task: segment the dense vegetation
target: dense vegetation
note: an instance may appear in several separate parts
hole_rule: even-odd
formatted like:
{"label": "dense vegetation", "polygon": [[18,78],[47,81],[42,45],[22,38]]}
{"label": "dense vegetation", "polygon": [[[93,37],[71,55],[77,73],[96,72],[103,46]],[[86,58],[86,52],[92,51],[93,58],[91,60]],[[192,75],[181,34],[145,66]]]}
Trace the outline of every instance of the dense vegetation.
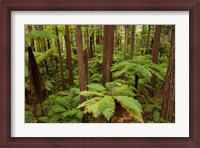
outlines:
{"label": "dense vegetation", "polygon": [[175,122],[175,40],[175,26],[165,25],[26,25],[25,28],[25,66],[25,123],[109,123],[154,123]]}

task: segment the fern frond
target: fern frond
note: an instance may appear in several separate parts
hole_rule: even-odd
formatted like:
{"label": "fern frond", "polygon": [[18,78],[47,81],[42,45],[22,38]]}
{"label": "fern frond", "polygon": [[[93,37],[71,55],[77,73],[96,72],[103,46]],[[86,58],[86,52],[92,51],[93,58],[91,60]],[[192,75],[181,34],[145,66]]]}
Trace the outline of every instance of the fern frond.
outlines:
{"label": "fern frond", "polygon": [[83,115],[83,114],[80,110],[76,109],[71,109],[73,110],[67,110],[67,111],[62,113],[62,118],[71,117],[75,117],[81,119],[82,119]]}
{"label": "fern frond", "polygon": [[48,123],[49,121],[49,117],[45,116],[41,116],[43,117],[39,117],[38,120],[40,122],[44,123]]}
{"label": "fern frond", "polygon": [[133,92],[133,88],[130,86],[124,84],[123,86],[123,84],[120,86],[114,85],[116,86],[112,88],[111,91],[112,95],[115,96],[129,96],[134,97],[135,95]]}
{"label": "fern frond", "polygon": [[57,123],[61,118],[59,114],[56,114],[54,115],[50,118],[49,123]]}
{"label": "fern frond", "polygon": [[87,97],[92,96],[104,96],[104,94],[100,92],[92,91],[82,91],[81,90],[80,95]]}
{"label": "fern frond", "polygon": [[91,103],[86,106],[85,107],[84,111],[85,115],[87,113],[92,113],[93,115],[93,117],[97,118],[100,114],[98,110],[99,101],[94,101],[96,102]]}
{"label": "fern frond", "polygon": [[102,85],[98,83],[91,83],[86,86],[89,88],[89,91],[94,91],[101,92],[105,92],[106,88]]}
{"label": "fern frond", "polygon": [[90,81],[93,82],[100,82],[102,75],[101,75],[97,73],[93,74],[90,78]]}
{"label": "fern frond", "polygon": [[55,105],[51,107],[49,112],[48,115],[51,116],[55,115],[57,113],[61,113],[67,110],[62,106],[58,105]]}
{"label": "fern frond", "polygon": [[142,111],[142,107],[140,103],[138,102],[140,101],[138,101],[133,98],[125,96],[116,96],[115,98],[117,102],[119,102],[123,108],[125,108],[128,113],[135,119],[143,123],[144,121],[143,122]]}
{"label": "fern frond", "polygon": [[114,101],[111,96],[106,96],[100,100],[98,106],[98,110],[99,114],[101,114],[109,121],[112,116],[113,116],[115,109],[115,105]]}

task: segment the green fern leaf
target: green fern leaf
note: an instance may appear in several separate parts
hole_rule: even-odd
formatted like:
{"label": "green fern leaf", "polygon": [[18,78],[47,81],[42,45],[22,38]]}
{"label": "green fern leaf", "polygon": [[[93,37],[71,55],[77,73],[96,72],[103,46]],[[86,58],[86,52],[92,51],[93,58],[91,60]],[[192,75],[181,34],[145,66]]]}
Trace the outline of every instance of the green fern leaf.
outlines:
{"label": "green fern leaf", "polygon": [[93,102],[97,102],[101,100],[103,98],[97,97],[93,97],[95,98],[92,98],[84,102],[77,107],[78,108],[87,107],[85,106],[95,103]]}
{"label": "green fern leaf", "polygon": [[115,85],[115,87],[113,87],[111,91],[112,95],[117,96],[129,96],[134,97],[135,95],[133,92],[133,88],[127,85],[120,85],[122,86]]}
{"label": "green fern leaf", "polygon": [[75,117],[81,119],[82,119],[83,115],[83,114],[80,110],[76,109],[72,109],[74,110],[67,110],[66,112],[62,113],[62,118],[65,118],[69,116],[70,117]]}
{"label": "green fern leaf", "polygon": [[87,97],[92,96],[104,96],[104,94],[100,92],[90,91],[82,91],[81,90],[80,95]]}
{"label": "green fern leaf", "polygon": [[49,116],[53,116],[54,114],[59,113],[66,111],[66,110],[63,106],[57,105],[55,105],[51,107],[49,113],[48,114]]}
{"label": "green fern leaf", "polygon": [[115,105],[114,101],[111,96],[106,96],[100,100],[98,106],[98,111],[101,115],[102,113],[104,117],[109,121],[112,116],[113,116],[115,109]]}
{"label": "green fern leaf", "polygon": [[48,123],[49,121],[49,117],[45,116],[41,116],[43,117],[39,117],[38,120],[40,122],[44,123]]}
{"label": "green fern leaf", "polygon": [[60,116],[61,115],[56,114],[54,115],[50,118],[49,123],[56,123],[61,119]]}
{"label": "green fern leaf", "polygon": [[125,96],[116,96],[115,99],[120,103],[123,108],[125,108],[128,113],[135,119],[143,123],[144,122],[143,119],[141,112],[142,114],[142,107],[138,100],[136,100],[133,98]]}
{"label": "green fern leaf", "polygon": [[156,109],[154,112],[153,117],[155,122],[158,122],[160,118],[160,114],[159,110]]}
{"label": "green fern leaf", "polygon": [[88,84],[87,86],[89,89],[89,91],[93,91],[104,92],[106,90],[104,86],[98,83],[90,83],[92,84]]}

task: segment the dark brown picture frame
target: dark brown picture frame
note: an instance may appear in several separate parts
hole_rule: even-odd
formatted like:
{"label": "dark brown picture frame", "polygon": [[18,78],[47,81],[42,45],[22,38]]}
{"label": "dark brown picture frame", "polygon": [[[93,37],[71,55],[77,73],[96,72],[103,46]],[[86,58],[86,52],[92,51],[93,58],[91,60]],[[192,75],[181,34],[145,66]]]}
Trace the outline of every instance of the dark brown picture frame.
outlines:
{"label": "dark brown picture frame", "polygon": [[[42,0],[3,0],[1,3],[1,20],[0,33],[1,31],[0,46],[0,147],[6,148],[23,147],[35,147],[39,148],[50,147],[100,147],[140,147],[153,147],[151,148],[160,147],[178,147],[195,148],[200,147],[200,106],[199,91],[200,93],[199,84],[199,67],[200,63],[199,58],[200,53],[199,50],[200,21],[200,10],[199,0],[114,0]],[[133,138],[132,137],[122,138],[99,138],[95,137],[85,138],[81,137],[75,138],[60,138],[56,137],[52,138],[45,137],[47,138],[35,137],[37,138],[27,137],[19,138],[15,137],[11,137],[11,85],[11,71],[12,73],[11,64],[11,11],[46,11],[52,11],[92,11],[142,11],[189,11],[190,22],[189,27],[190,32],[189,41],[190,41],[189,56],[190,84],[190,96],[189,100],[190,114],[189,138],[173,137],[158,137],[152,138],[148,137],[142,138],[137,137]]]}

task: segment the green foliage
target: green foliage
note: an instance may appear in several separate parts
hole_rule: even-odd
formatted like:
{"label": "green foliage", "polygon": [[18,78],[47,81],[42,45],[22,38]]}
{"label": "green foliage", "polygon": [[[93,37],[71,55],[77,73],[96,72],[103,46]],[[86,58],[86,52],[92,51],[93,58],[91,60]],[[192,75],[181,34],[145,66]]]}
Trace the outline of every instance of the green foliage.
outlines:
{"label": "green foliage", "polygon": [[104,92],[106,90],[103,85],[96,83],[91,83],[87,85],[88,89],[91,91]]}
{"label": "green foliage", "polygon": [[97,108],[98,108],[98,112],[101,114],[109,121],[112,116],[113,116],[115,109],[115,105],[114,101],[111,96],[106,96],[100,100],[99,103],[99,104]]}
{"label": "green foliage", "polygon": [[45,83],[45,86],[46,90],[51,91],[49,90],[53,89],[54,86],[53,86],[51,82],[47,80]]}
{"label": "green foliage", "polygon": [[115,104],[113,99],[111,99],[113,98],[109,96],[105,96],[102,98],[93,98],[81,104],[78,108],[80,108],[84,107],[84,111],[85,115],[87,113],[92,113],[93,117],[97,118],[98,117],[101,115],[102,115],[109,121],[112,116],[113,116],[115,109]]}
{"label": "green foliage", "polygon": [[138,120],[138,121],[143,123],[144,122],[143,119],[142,114],[143,110],[142,112],[142,107],[139,101],[129,97],[125,96],[116,96],[115,99],[121,104],[123,108],[125,108],[128,113],[135,119]]}
{"label": "green foliage", "polygon": [[[163,54],[159,56],[157,65],[152,62],[152,48],[151,41],[154,37],[155,29],[154,25],[151,26],[150,39],[149,38],[150,44],[146,49],[146,45],[148,33],[148,26],[144,25],[144,31],[142,36],[142,31],[143,25],[136,25],[135,33],[134,54],[133,59],[130,59],[130,35],[129,33],[127,48],[127,60],[124,60],[125,29],[124,25],[117,25],[115,29],[115,42],[113,57],[112,70],[112,82],[105,83],[105,86],[102,85],[103,79],[103,39],[104,35],[103,30],[103,26],[99,25],[87,25],[88,33],[90,38],[94,33],[94,45],[92,45],[93,57],[88,57],[88,81],[87,90],[80,92],[77,49],[76,44],[76,25],[69,25],[70,37],[74,82],[73,87],[68,83],[69,77],[69,72],[66,68],[68,67],[67,62],[65,35],[65,29],[64,25],[57,25],[59,36],[58,38],[55,34],[55,25],[44,25],[44,30],[36,30],[37,25],[32,25],[32,30],[30,33],[27,27],[25,27],[25,46],[28,47],[34,42],[34,55],[40,71],[45,80],[45,89],[47,90],[48,98],[40,105],[36,105],[33,112],[33,106],[25,104],[25,123],[78,123],[82,122],[84,114],[91,114],[88,119],[91,123],[94,118],[103,117],[109,122],[117,121],[116,118],[131,118],[128,122],[167,122],[160,118],[160,114],[162,101],[162,94],[166,72],[168,67],[169,53],[171,46],[169,30],[171,30],[171,26],[163,24],[162,29],[159,52]],[[61,91],[60,74],[60,67],[58,55],[58,50],[55,41],[59,39],[62,52],[61,55],[63,66],[63,71],[66,90]],[[28,53],[26,50],[25,55],[25,89],[28,96],[31,91],[29,84]],[[83,50],[88,53],[91,48],[87,48],[86,26],[82,25],[83,46]],[[156,76],[156,84],[152,86],[152,76]],[[80,104],[80,96],[84,96],[86,101]],[[146,120],[146,114],[147,114],[152,116]],[[121,117],[118,112],[122,107]],[[97,43],[97,38],[99,34],[99,43]],[[151,96],[152,92],[156,92],[154,96]],[[34,116],[33,113],[37,115],[37,120]],[[140,78],[136,81],[136,76]]]}
{"label": "green foliage", "polygon": [[123,96],[128,96],[133,97],[136,95],[133,93],[133,89],[135,89],[131,86],[129,86],[125,84],[120,86],[115,86],[111,88],[110,89],[111,94],[114,96],[122,95]]}
{"label": "green foliage", "polygon": [[[101,92],[97,92],[100,90],[96,88],[96,91],[83,91],[79,94],[89,98],[90,99],[86,101],[77,107],[80,108],[84,108],[84,114],[91,113],[95,119],[101,115],[102,115],[109,121],[113,116],[114,115],[116,103],[115,100],[119,103],[120,103],[123,108],[125,108],[128,113],[136,120],[140,122],[143,122],[142,113],[142,109],[141,105],[138,101],[133,98],[135,95],[132,88],[127,85],[123,84],[120,84],[112,82],[108,82],[107,84],[106,82],[106,88],[102,89],[103,86],[98,85],[100,89]],[[91,86],[95,86],[94,84]]]}

